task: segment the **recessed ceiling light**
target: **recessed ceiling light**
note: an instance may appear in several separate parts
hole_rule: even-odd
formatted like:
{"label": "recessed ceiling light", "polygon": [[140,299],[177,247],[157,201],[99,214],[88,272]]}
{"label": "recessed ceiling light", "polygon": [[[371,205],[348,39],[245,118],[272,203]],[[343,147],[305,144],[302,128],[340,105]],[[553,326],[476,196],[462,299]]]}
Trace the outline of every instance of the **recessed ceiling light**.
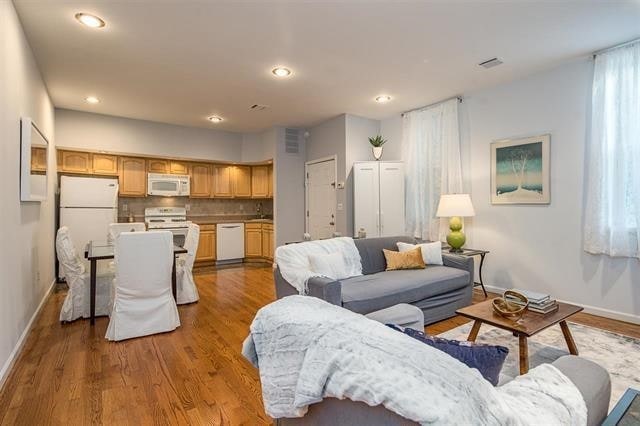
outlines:
{"label": "recessed ceiling light", "polygon": [[214,123],[218,123],[223,121],[223,118],[218,116],[212,116],[208,117],[208,120]]}
{"label": "recessed ceiling light", "polygon": [[105,21],[98,17],[94,15],[86,13],[78,13],[74,16],[80,23],[91,28],[101,28],[106,25]]}
{"label": "recessed ceiling light", "polygon": [[85,98],[85,100],[86,102],[92,104],[96,104],[100,102],[100,101],[97,97],[93,96],[89,96]]}
{"label": "recessed ceiling light", "polygon": [[288,77],[292,74],[291,70],[285,67],[277,67],[272,70],[273,74],[278,77],[283,78]]}
{"label": "recessed ceiling light", "polygon": [[376,102],[383,103],[388,102],[392,99],[391,96],[387,95],[378,95],[375,99]]}

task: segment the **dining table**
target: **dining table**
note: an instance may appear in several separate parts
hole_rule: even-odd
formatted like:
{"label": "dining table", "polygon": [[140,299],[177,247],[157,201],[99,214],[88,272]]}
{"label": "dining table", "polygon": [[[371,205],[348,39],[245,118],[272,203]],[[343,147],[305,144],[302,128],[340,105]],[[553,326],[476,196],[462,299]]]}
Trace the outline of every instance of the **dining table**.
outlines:
{"label": "dining table", "polygon": [[[97,261],[104,260],[114,259],[114,245],[106,241],[96,240],[92,240],[86,245],[85,252],[85,257],[90,263],[90,324],[95,325],[96,286],[97,270]],[[177,301],[177,287],[176,256],[188,252],[186,249],[177,245],[173,245],[172,281],[172,290],[173,296]]]}

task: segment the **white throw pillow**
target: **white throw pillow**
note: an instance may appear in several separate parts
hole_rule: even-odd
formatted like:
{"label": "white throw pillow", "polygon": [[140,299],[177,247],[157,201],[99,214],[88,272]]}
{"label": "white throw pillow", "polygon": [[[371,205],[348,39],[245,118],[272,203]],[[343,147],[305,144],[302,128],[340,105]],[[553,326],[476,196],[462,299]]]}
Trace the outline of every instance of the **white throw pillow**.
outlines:
{"label": "white throw pillow", "polygon": [[309,255],[310,268],[313,272],[334,280],[339,280],[349,278],[349,274],[347,265],[343,255],[339,252],[325,254]]}
{"label": "white throw pillow", "polygon": [[402,252],[408,251],[417,248],[415,247],[420,247],[421,249],[423,260],[426,265],[443,265],[442,252],[442,243],[438,241],[436,242],[427,243],[417,244],[418,245],[401,242],[396,243],[399,251]]}

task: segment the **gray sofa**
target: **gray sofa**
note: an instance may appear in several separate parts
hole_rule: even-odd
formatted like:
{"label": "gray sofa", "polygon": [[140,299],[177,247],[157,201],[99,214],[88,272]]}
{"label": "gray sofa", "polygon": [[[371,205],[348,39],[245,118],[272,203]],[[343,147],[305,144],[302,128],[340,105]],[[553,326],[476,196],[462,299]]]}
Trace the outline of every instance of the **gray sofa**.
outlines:
{"label": "gray sofa", "polygon": [[[429,324],[454,316],[457,309],[469,305],[472,297],[474,268],[473,258],[465,257],[449,254],[443,254],[443,266],[428,266],[424,269],[418,270],[385,271],[386,263],[382,249],[397,250],[396,242],[415,243],[414,238],[403,236],[354,240],[362,260],[363,275],[338,281],[334,281],[323,277],[313,277],[308,282],[309,294],[358,313],[366,314],[401,303],[409,303],[422,309],[424,313],[424,323]],[[297,294],[297,290],[282,277],[280,270],[276,267],[274,274],[277,298]]]}
{"label": "gray sofa", "polygon": [[[372,407],[362,402],[356,402],[348,399],[340,400],[333,398],[326,398],[321,402],[311,405],[306,415],[301,418],[286,418],[276,419],[275,423],[279,426],[321,426],[354,425],[384,426],[416,425],[416,423],[388,410],[381,405]],[[587,426],[593,426],[600,425],[607,415],[611,391],[611,385],[608,373],[599,365],[591,361],[571,355],[558,358],[553,364],[574,383],[581,393],[586,403],[588,413]],[[534,418],[531,424],[535,424]]]}

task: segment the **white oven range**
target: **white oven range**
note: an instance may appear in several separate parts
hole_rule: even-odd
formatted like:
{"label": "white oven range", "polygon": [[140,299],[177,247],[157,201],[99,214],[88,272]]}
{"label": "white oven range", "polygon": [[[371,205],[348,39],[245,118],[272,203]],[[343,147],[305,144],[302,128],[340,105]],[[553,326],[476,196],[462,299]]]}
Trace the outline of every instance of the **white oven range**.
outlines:
{"label": "white oven range", "polygon": [[145,209],[145,222],[148,230],[167,230],[173,232],[174,244],[181,247],[185,244],[188,228],[191,222],[186,219],[186,209],[183,207],[151,207]]}

